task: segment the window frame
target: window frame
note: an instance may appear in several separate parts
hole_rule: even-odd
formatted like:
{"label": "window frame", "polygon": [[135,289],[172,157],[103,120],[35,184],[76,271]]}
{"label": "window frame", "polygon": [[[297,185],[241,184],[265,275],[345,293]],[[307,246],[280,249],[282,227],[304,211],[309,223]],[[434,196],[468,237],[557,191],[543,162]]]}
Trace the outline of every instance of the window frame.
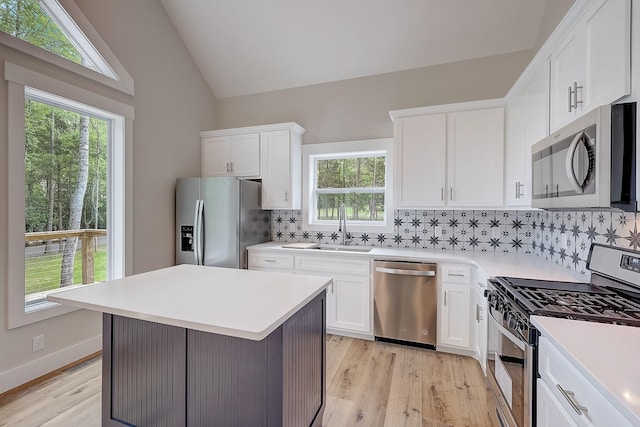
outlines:
{"label": "window frame", "polygon": [[[336,231],[338,226],[338,220],[318,220],[314,218],[317,201],[315,184],[317,176],[316,169],[316,160],[332,158],[375,157],[385,156],[385,185],[382,193],[385,199],[384,208],[384,220],[376,223],[372,221],[359,221],[347,220],[347,231],[364,232],[389,233],[393,232],[393,186],[392,182],[393,174],[393,138],[381,138],[373,139],[326,143],[309,144],[303,145],[303,206],[302,213],[304,229],[312,231]],[[379,189],[377,187],[363,188],[368,193],[372,189]]]}
{"label": "window frame", "polygon": [[49,13],[51,18],[74,46],[83,54],[89,58],[98,71],[83,66],[40,47],[0,31],[0,43],[20,51],[44,61],[130,95],[134,95],[134,80],[104,41],[98,34],[85,16],[73,0],[41,0],[41,6]]}
{"label": "window frame", "polygon": [[25,116],[25,99],[27,92],[42,97],[44,93],[49,100],[76,109],[81,109],[111,120],[113,140],[110,145],[108,161],[109,175],[107,189],[109,204],[107,243],[109,248],[108,270],[112,277],[124,277],[129,255],[124,251],[130,238],[125,228],[126,220],[125,215],[129,215],[129,210],[125,206],[130,184],[124,180],[127,174],[126,156],[130,154],[131,121],[134,117],[133,107],[5,61],[5,78],[8,82],[8,198],[11,202],[8,206],[8,224],[7,249],[8,269],[7,273],[8,285],[7,300],[8,328],[12,329],[77,310],[76,308],[48,302],[26,305],[25,298],[24,242],[25,206],[24,182]]}

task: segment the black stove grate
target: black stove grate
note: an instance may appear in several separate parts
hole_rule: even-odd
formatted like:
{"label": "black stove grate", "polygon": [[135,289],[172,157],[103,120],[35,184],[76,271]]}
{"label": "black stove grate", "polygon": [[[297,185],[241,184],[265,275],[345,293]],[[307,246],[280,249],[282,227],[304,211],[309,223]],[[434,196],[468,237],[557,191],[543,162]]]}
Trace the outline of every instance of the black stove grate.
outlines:
{"label": "black stove grate", "polygon": [[635,301],[610,290],[587,283],[557,282],[515,278],[499,277],[498,281],[503,285],[506,292],[513,299],[530,315],[537,315],[569,318],[627,325],[632,326],[640,326],[640,301]]}

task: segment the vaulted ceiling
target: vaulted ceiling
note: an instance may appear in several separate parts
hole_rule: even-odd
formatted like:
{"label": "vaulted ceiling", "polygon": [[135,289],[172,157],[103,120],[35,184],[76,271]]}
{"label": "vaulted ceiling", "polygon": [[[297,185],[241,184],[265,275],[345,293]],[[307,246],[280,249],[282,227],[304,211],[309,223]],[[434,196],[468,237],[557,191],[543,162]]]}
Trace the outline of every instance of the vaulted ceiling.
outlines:
{"label": "vaulted ceiling", "polygon": [[283,0],[161,0],[174,25],[217,98],[231,97],[386,73],[463,60],[538,48],[572,5],[574,0]]}

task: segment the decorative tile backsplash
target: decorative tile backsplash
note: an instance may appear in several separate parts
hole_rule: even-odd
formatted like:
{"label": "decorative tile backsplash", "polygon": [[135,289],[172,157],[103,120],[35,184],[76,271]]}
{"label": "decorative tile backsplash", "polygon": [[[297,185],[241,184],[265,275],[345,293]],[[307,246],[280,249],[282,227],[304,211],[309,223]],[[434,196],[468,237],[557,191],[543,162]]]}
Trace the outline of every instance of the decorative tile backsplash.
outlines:
{"label": "decorative tile backsplash", "polygon": [[[427,248],[431,249],[526,253],[541,257],[549,261],[579,272],[584,273],[591,243],[600,243],[640,250],[640,214],[617,211],[567,211],[465,210],[395,210],[394,215],[394,233],[362,233],[352,229],[349,233],[353,245],[388,247]],[[277,210],[272,212],[272,235],[275,242],[314,242],[334,244],[339,243],[341,235],[336,231],[320,232],[302,229],[302,211]]]}
{"label": "decorative tile backsplash", "polygon": [[[394,214],[394,233],[363,233],[353,230],[348,233],[353,245],[388,247],[397,247],[502,252],[521,252],[530,253],[532,249],[531,225],[535,212],[508,210],[504,211],[482,210],[396,210]],[[328,232],[302,230],[302,211],[280,210],[272,212],[273,240],[283,242],[300,242],[339,243],[341,237],[337,230]]]}
{"label": "decorative tile backsplash", "polygon": [[586,263],[592,242],[640,250],[640,236],[639,229],[640,215],[632,212],[612,211],[607,211],[537,211],[533,213],[533,220],[531,224],[532,244],[532,252],[536,255],[555,263],[582,273],[586,272]]}

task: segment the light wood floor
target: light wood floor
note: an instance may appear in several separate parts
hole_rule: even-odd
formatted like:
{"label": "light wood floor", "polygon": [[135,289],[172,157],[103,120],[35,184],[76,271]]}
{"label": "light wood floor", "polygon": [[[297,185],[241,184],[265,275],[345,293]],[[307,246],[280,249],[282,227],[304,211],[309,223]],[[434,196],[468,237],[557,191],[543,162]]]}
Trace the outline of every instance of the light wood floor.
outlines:
{"label": "light wood floor", "polygon": [[[488,389],[480,367],[473,359],[433,351],[335,336],[327,336],[327,403],[322,424],[329,427],[356,426],[370,427],[381,426],[468,426],[477,427],[490,426],[485,401]],[[97,358],[67,370],[57,376],[14,395],[0,399],[0,426],[72,426],[91,427],[100,425],[101,397],[101,359]]]}

